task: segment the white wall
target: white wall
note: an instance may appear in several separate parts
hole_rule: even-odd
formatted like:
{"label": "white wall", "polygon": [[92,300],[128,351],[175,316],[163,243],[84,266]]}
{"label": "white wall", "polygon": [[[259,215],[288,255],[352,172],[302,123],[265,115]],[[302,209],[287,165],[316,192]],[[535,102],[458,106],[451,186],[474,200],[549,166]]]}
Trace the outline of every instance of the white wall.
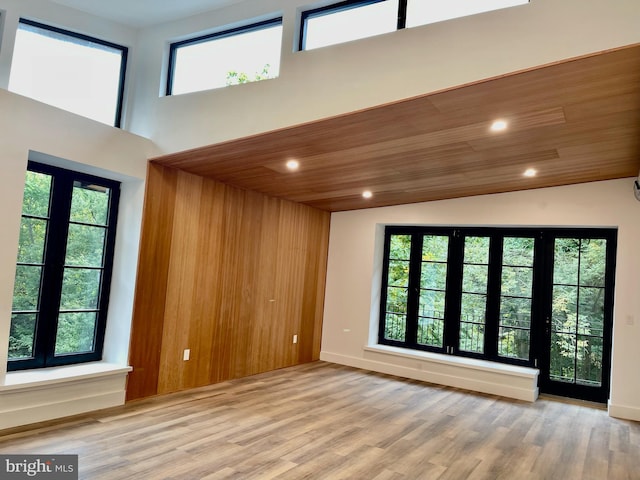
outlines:
{"label": "white wall", "polygon": [[[70,398],[56,398],[57,405],[47,406],[46,401],[52,396],[39,386],[40,396],[35,406],[30,403],[35,397],[29,394],[23,395],[15,378],[10,380],[6,374],[8,343],[24,181],[27,162],[29,158],[112,178],[122,181],[121,208],[119,213],[113,278],[105,346],[104,360],[122,367],[127,365],[129,332],[131,319],[146,165],[147,158],[155,153],[153,144],[148,140],[118,129],[80,117],[0,89],[0,196],[2,231],[0,238],[0,429],[28,422],[30,418],[54,418],[58,412],[65,414],[77,413],[83,409],[100,408],[114,399],[124,400],[124,371],[120,368],[120,382],[106,376],[87,387],[86,395],[91,395],[98,381],[104,381],[107,389],[101,397],[81,402],[77,402],[79,387],[61,390]],[[14,411],[7,411],[9,403],[25,408],[23,416]],[[121,385],[121,392],[112,392],[113,385]],[[3,401],[4,394],[11,396],[13,402]]]}
{"label": "white wall", "polygon": [[[0,0],[2,31],[0,49],[0,193],[2,232],[0,238],[0,429],[123,403],[127,371],[128,349],[147,158],[159,153],[150,140],[40,103],[24,97],[7,92],[14,41],[19,19],[23,17],[96,37],[130,47],[129,79],[134,77],[137,31],[45,0]],[[39,161],[115,179],[122,182],[113,276],[102,363],[6,374],[8,343],[24,179],[28,159]]]}
{"label": "white wall", "polygon": [[[640,2],[636,0],[531,0],[530,4],[396,32],[349,43],[305,52],[294,52],[298,10],[304,6],[319,3],[300,0],[248,0],[235,6],[145,30],[140,33],[134,109],[130,124],[132,131],[154,139],[165,152],[172,152],[266,131],[435,91],[519,70],[611,48],[640,42]],[[179,96],[163,97],[168,44],[172,41],[246,20],[279,14],[284,16],[284,38],[280,76],[276,79]]]}
{"label": "white wall", "polygon": [[640,362],[640,283],[638,273],[640,269],[640,251],[637,246],[640,235],[640,203],[632,195],[632,179],[618,180],[417,204],[332,214],[322,344],[322,358],[393,373],[401,367],[390,355],[372,357],[363,347],[375,343],[380,275],[382,224],[488,226],[581,226],[618,227],[618,237],[610,410],[611,415],[640,420],[640,377],[636,373]]}

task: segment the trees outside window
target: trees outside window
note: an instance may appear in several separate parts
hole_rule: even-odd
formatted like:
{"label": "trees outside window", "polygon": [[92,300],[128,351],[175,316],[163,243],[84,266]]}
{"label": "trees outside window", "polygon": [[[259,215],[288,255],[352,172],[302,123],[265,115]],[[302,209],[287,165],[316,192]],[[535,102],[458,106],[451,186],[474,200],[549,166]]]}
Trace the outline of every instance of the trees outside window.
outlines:
{"label": "trees outside window", "polygon": [[9,343],[9,370],[44,367],[101,359],[110,284],[120,183],[36,163],[30,162],[26,174]]}
{"label": "trees outside window", "polygon": [[176,95],[276,78],[279,74],[282,39],[282,18],[278,17],[274,19],[225,30],[177,42],[170,44],[170,53],[166,92],[167,95]]}
{"label": "trees outside window", "polygon": [[552,393],[557,390],[572,396],[600,401],[606,400],[610,359],[616,231],[611,229],[573,229],[418,227],[387,227],[380,316],[379,343],[414,349],[431,351],[541,368],[542,386]]}

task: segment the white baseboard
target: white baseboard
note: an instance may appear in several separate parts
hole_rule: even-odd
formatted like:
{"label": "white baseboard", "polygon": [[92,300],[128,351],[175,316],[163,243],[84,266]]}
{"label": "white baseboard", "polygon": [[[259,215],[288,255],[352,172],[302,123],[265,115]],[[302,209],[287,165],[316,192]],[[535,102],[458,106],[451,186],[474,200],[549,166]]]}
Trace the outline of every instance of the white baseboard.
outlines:
{"label": "white baseboard", "polygon": [[608,412],[609,416],[617,418],[636,421],[640,421],[640,408],[613,404],[610,400],[608,406]]}
{"label": "white baseboard", "polygon": [[364,352],[369,358],[361,358],[323,351],[319,354],[321,360],[362,369],[448,386],[521,400],[533,402],[538,398],[537,375],[537,370],[500,364],[488,365],[492,362],[485,362],[466,359],[462,362],[456,359],[449,359],[444,355],[431,355],[435,359],[423,358],[419,355],[393,353],[389,351],[377,351],[368,347]]}

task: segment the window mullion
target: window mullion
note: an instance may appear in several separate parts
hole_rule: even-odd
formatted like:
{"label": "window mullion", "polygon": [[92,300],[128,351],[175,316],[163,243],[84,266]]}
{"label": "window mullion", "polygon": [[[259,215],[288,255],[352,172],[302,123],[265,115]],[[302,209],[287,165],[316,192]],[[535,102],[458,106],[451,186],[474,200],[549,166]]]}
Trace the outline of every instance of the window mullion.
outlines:
{"label": "window mullion", "polygon": [[463,262],[464,240],[459,230],[454,230],[450,236],[449,249],[449,257],[446,294],[445,330],[444,339],[445,351],[450,347],[453,353],[458,353],[461,307],[462,280]]}
{"label": "window mullion", "polygon": [[421,260],[422,252],[423,236],[419,234],[412,234],[409,279],[409,288],[407,305],[406,343],[413,346],[417,346],[418,315],[420,296]]}
{"label": "window mullion", "polygon": [[541,232],[537,241],[534,262],[534,285],[532,305],[532,323],[531,328],[532,334],[531,357],[534,361],[534,365],[542,371],[549,371],[549,358],[544,354],[545,346],[549,344],[551,336],[550,324],[551,320],[553,280],[552,276],[554,256],[553,252],[554,244],[554,236]]}
{"label": "window mullion", "polygon": [[489,359],[497,359],[500,306],[500,302],[502,274],[502,258],[503,236],[492,235],[490,240],[489,271],[487,291],[487,308],[485,328],[485,342],[484,355]]}
{"label": "window mullion", "polygon": [[45,255],[45,267],[43,279],[43,285],[47,286],[41,291],[41,305],[36,347],[37,354],[46,362],[53,358],[55,347],[57,320],[63,281],[66,245],[68,230],[68,223],[71,207],[71,199],[73,184],[73,180],[69,175],[54,175],[51,204],[56,206],[51,210],[50,219],[50,227]]}
{"label": "window mullion", "polygon": [[397,28],[398,30],[403,29],[406,27],[407,4],[407,0],[399,0],[398,9]]}

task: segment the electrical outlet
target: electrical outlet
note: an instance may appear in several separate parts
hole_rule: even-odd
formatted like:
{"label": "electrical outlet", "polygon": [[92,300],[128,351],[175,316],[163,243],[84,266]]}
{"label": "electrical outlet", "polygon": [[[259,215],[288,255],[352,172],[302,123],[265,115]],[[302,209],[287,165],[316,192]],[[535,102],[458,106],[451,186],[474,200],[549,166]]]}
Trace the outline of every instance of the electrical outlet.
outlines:
{"label": "electrical outlet", "polygon": [[298,341],[298,335],[293,335],[293,342],[295,345]]}
{"label": "electrical outlet", "polygon": [[188,361],[190,358],[190,349],[185,349],[183,353],[183,359],[184,361]]}

